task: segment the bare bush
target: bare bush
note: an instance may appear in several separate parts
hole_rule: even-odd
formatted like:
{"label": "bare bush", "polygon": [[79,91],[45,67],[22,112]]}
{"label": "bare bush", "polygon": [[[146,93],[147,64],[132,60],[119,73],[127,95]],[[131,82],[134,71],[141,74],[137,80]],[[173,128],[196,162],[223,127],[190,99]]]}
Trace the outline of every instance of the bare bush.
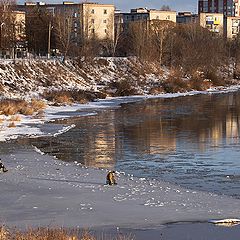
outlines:
{"label": "bare bush", "polygon": [[162,84],[162,86],[165,92],[169,93],[180,92],[185,92],[189,90],[190,90],[188,85],[188,81],[184,79],[182,73],[177,69],[174,70],[173,69],[169,76],[167,80],[165,80]]}
{"label": "bare bush", "polygon": [[58,105],[66,104],[69,105],[75,102],[78,103],[82,103],[80,104],[86,103],[90,101],[93,101],[98,98],[105,98],[106,96],[107,95],[100,92],[95,92],[79,90],[64,90],[62,91],[48,91],[43,94],[43,97],[49,101],[53,102]]}
{"label": "bare bush", "polygon": [[8,99],[0,101],[0,110],[1,114],[9,116],[10,115],[22,114],[25,115],[33,115],[34,113],[38,113],[38,111],[42,110],[46,107],[45,106],[42,101],[34,100],[33,100],[30,102],[28,102],[24,100],[11,100]]}
{"label": "bare bush", "polygon": [[120,81],[112,82],[109,86],[111,89],[115,89],[115,92],[111,95],[116,96],[127,96],[134,95],[138,94],[137,90],[132,85],[130,80],[128,79],[124,79]]}
{"label": "bare bush", "polygon": [[223,86],[225,85],[225,81],[224,81],[223,77],[219,76],[216,72],[216,71],[212,69],[213,70],[208,69],[210,70],[205,71],[204,75],[206,79],[210,80],[214,86]]}

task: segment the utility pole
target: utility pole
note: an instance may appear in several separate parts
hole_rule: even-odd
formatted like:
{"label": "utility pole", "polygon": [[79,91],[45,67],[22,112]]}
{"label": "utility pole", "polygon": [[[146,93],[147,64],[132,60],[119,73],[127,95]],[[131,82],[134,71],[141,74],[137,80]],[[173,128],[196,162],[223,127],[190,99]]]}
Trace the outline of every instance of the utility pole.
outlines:
{"label": "utility pole", "polygon": [[51,44],[51,33],[52,25],[50,20],[49,24],[48,37],[48,49],[47,58],[49,59],[50,58]]}
{"label": "utility pole", "polygon": [[2,28],[5,23],[1,23],[0,26],[0,48],[2,48]]}
{"label": "utility pole", "polygon": [[4,27],[5,23],[1,23],[0,26],[0,44],[1,58],[3,56],[2,47],[2,37],[3,33],[2,35],[3,31],[2,32],[3,28],[3,25]]}

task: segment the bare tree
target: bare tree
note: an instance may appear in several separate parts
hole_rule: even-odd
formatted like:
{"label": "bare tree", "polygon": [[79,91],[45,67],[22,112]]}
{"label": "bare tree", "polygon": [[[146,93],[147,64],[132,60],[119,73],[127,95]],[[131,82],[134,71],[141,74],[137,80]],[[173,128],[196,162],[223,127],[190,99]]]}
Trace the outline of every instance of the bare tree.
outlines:
{"label": "bare tree", "polygon": [[128,27],[129,34],[128,38],[129,36],[131,39],[131,43],[134,54],[141,59],[147,59],[149,56],[149,39],[148,22],[146,21],[137,21],[129,24],[129,29]]}
{"label": "bare tree", "polygon": [[212,33],[196,24],[190,24],[186,25],[180,25],[176,27],[175,31],[176,35],[175,36],[173,53],[174,57],[174,61],[175,65],[181,66],[185,71],[190,72],[198,70],[205,71],[216,71],[217,67],[221,65],[225,64],[226,60],[225,58],[226,54],[226,49],[224,43],[224,39],[220,36]]}
{"label": "bare tree", "polygon": [[0,3],[0,47],[2,51],[8,51],[11,53],[9,54],[12,58],[14,55],[14,50],[16,43],[16,38],[15,33],[16,35],[15,26],[15,19],[16,17],[14,13],[16,2],[12,0],[1,0]]}
{"label": "bare tree", "polygon": [[160,10],[165,11],[171,11],[171,9],[169,5],[163,5]]}
{"label": "bare tree", "polygon": [[107,25],[105,30],[106,36],[105,38],[101,40],[104,49],[104,53],[109,56],[115,56],[117,47],[119,43],[120,38],[122,33],[122,28],[121,19],[115,17],[114,14],[115,13],[111,13],[108,18],[104,20],[107,21]]}
{"label": "bare tree", "polygon": [[157,51],[159,64],[162,65],[164,50],[165,41],[167,41],[170,31],[174,28],[175,24],[174,23],[170,21],[160,20],[152,20],[150,23],[150,29],[152,41],[152,43]]}
{"label": "bare tree", "polygon": [[239,79],[240,79],[240,47],[240,34],[239,32],[235,39],[228,42],[229,52],[229,59],[233,61],[234,71],[234,78]]}
{"label": "bare tree", "polygon": [[73,44],[74,38],[74,25],[73,16],[74,12],[73,11],[69,9],[69,11],[59,12],[55,14],[53,22],[54,32],[55,37],[56,41],[56,46],[60,51],[63,55],[63,61],[65,60],[67,55],[68,55],[70,49]]}
{"label": "bare tree", "polygon": [[45,7],[41,6],[27,6],[26,11],[27,9],[26,27],[26,31],[28,46],[28,50],[34,54],[41,55],[46,55],[48,52],[49,40],[52,41],[51,35],[49,38],[49,34],[51,34],[51,28],[49,32],[49,28],[51,27],[52,21],[52,15]]}
{"label": "bare tree", "polygon": [[114,16],[114,13],[112,13],[109,17],[107,27],[107,43],[110,54],[114,57],[116,55],[116,51],[121,37],[123,32],[122,25],[122,21],[121,16]]}
{"label": "bare tree", "polygon": [[96,29],[95,22],[93,16],[94,13],[92,11],[88,4],[83,4],[82,21],[82,25],[81,27],[82,31],[81,35],[82,37],[81,41],[82,43],[81,51],[81,55],[86,56],[84,57],[92,58],[97,52],[96,53],[97,43]]}

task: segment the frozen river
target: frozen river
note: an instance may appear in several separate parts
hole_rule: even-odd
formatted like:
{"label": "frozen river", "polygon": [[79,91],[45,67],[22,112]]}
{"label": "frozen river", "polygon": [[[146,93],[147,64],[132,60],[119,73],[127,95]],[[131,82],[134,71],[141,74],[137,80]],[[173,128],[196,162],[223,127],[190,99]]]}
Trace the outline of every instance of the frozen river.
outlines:
{"label": "frozen river", "polygon": [[[77,117],[66,120],[59,120],[58,123],[76,124],[76,127],[65,133],[56,137],[35,139],[31,142],[43,151],[56,156],[63,161],[78,161],[88,166],[121,170],[138,177],[153,178],[168,181],[189,188],[240,197],[240,145],[239,134],[240,112],[240,92],[233,93],[198,95],[174,98],[142,100],[135,103],[124,104],[119,108],[97,110],[97,114],[81,117]],[[91,112],[96,114],[96,110],[86,110]]]}

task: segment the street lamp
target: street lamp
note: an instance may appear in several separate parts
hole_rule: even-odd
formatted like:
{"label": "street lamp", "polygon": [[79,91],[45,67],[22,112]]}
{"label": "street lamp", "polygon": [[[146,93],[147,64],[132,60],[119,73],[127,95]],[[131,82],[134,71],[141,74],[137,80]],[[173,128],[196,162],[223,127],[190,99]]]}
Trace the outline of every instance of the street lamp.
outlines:
{"label": "street lamp", "polygon": [[1,23],[0,26],[0,44],[1,56],[2,54],[2,29],[4,24],[5,26],[5,23]]}
{"label": "street lamp", "polygon": [[50,58],[51,44],[51,31],[53,27],[52,26],[51,20],[49,23],[48,36],[48,49],[47,58],[49,59]]}
{"label": "street lamp", "polygon": [[1,23],[0,26],[0,48],[2,48],[2,28],[4,24],[5,26],[5,23]]}

